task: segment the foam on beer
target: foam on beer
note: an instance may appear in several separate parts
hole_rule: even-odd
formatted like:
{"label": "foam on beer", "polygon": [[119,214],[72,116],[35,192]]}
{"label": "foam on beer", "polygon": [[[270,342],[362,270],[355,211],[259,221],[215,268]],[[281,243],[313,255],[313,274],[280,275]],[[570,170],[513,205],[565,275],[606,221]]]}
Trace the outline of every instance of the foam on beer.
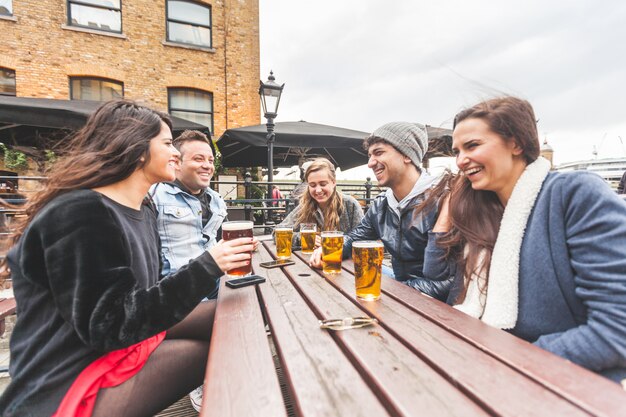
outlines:
{"label": "foam on beer", "polygon": [[241,221],[237,222],[226,222],[222,224],[222,230],[225,231],[232,231],[249,229],[253,228],[253,222],[251,221]]}
{"label": "foam on beer", "polygon": [[353,242],[352,246],[354,247],[365,248],[377,248],[382,247],[384,246],[382,242],[376,241],[355,241],[357,242]]}

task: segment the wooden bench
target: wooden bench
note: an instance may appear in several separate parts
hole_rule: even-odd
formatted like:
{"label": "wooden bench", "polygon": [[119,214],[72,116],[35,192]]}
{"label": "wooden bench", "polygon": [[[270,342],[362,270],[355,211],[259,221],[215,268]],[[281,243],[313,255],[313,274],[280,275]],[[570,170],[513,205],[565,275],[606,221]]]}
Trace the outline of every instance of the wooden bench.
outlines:
{"label": "wooden bench", "polygon": [[16,309],[16,303],[14,298],[0,298],[0,337],[4,334],[6,328],[5,323],[5,318],[15,313]]}

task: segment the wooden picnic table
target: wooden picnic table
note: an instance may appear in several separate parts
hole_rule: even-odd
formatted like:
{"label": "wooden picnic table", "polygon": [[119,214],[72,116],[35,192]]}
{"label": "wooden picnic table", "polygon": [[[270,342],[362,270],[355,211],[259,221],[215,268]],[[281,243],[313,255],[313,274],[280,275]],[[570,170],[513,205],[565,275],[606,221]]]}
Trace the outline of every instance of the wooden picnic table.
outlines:
{"label": "wooden picnic table", "polygon": [[[352,261],[344,261],[342,274],[327,275],[309,267],[304,256],[297,252],[292,257],[296,265],[275,269],[260,269],[259,262],[273,260],[274,248],[273,242],[263,242],[253,257],[253,271],[267,278],[263,284],[233,290],[221,284],[206,373],[201,416],[276,417],[291,415],[308,417],[341,416],[626,416],[626,393],[619,385],[502,331],[489,326],[390,278],[383,277],[381,300],[366,302],[355,298]],[[374,317],[380,322],[372,326],[340,331],[321,329],[317,320],[358,316]]]}

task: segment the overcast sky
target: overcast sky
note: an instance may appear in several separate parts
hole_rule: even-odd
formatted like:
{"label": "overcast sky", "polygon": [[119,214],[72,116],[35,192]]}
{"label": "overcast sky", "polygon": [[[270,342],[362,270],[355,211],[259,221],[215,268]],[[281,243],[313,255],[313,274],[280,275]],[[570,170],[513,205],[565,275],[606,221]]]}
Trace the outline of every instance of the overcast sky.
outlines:
{"label": "overcast sky", "polygon": [[272,69],[278,82],[286,84],[276,121],[306,120],[369,132],[389,121],[403,120],[450,128],[456,112],[482,99],[506,93],[528,99],[535,108],[541,140],[546,137],[554,149],[556,163],[591,158],[594,145],[598,148],[598,157],[626,156],[626,0],[556,0],[549,1],[527,0],[445,0],[431,1],[409,0],[260,0],[261,76],[264,81]]}

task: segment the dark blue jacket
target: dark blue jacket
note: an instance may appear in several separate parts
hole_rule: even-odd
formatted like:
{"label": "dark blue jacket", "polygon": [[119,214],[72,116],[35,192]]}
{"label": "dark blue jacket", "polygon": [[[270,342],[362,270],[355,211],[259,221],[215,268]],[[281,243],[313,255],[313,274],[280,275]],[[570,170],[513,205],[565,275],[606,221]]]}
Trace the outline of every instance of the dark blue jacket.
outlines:
{"label": "dark blue jacket", "polygon": [[[437,211],[417,212],[414,208],[425,200],[425,192],[416,194],[400,212],[400,216],[389,207],[387,196],[383,194],[375,199],[367,211],[364,218],[356,228],[345,236],[343,251],[344,259],[351,256],[352,241],[363,240],[382,240],[386,250],[391,256],[395,279],[404,283],[432,297],[445,301],[453,279],[437,281],[424,278],[423,272],[424,254],[428,241],[428,234],[436,222]],[[429,185],[434,184],[434,179],[423,174],[420,180],[427,181]]]}
{"label": "dark blue jacket", "polygon": [[[566,173],[550,173],[543,184],[527,223],[520,254],[519,281],[519,306],[517,322],[511,333],[582,366],[616,380],[626,379],[626,203],[616,195],[600,177],[591,173],[578,171]],[[426,276],[437,275],[445,267],[435,261],[444,253],[436,254],[432,242],[427,252],[429,257],[426,267]],[[450,292],[449,302],[453,303],[462,287],[461,271],[457,271],[454,287]]]}

